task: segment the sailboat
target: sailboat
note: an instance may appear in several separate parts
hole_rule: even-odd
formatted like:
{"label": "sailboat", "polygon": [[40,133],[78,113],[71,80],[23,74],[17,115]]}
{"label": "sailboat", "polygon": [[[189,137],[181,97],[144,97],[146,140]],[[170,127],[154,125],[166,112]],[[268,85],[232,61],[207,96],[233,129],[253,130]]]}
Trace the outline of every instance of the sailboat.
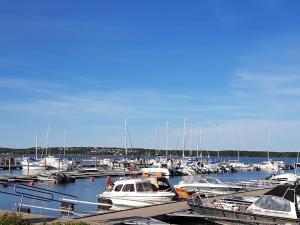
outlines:
{"label": "sailboat", "polygon": [[[74,162],[70,160],[64,159],[60,159],[60,157],[56,157],[52,155],[50,155],[50,151],[48,151],[49,134],[50,130],[49,125],[48,127],[46,139],[46,155],[45,157],[41,159],[41,165],[50,169],[67,170],[72,166],[74,165]],[[64,153],[66,148],[64,146]],[[65,139],[64,137],[64,141],[65,143]]]}
{"label": "sailboat", "polygon": [[36,129],[36,140],[35,153],[35,157],[23,157],[22,162],[21,160],[21,164],[23,168],[23,169],[32,170],[40,170],[43,166],[42,167],[40,159],[38,159],[38,129]]}
{"label": "sailboat", "polygon": [[269,127],[267,133],[268,133],[267,137],[268,141],[268,148],[267,157],[267,161],[264,161],[257,165],[261,170],[273,171],[275,172],[279,170],[280,169],[279,164],[277,161],[274,161],[270,159],[270,136]]}

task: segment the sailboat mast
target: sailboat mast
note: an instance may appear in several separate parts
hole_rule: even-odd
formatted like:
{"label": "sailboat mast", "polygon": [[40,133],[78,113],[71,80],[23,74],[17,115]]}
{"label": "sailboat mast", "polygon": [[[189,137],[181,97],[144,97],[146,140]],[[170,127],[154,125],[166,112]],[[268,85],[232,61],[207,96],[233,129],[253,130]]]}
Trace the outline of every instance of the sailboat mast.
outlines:
{"label": "sailboat mast", "polygon": [[65,158],[66,150],[66,130],[64,130],[64,156]]}
{"label": "sailboat mast", "polygon": [[158,155],[158,121],[156,121],[155,136],[155,141],[156,155]]}
{"label": "sailboat mast", "polygon": [[47,156],[49,152],[50,155],[50,148],[48,153],[49,143],[49,137],[50,129],[50,125],[48,124],[47,132],[46,137],[46,154]]}
{"label": "sailboat mast", "polygon": [[36,149],[35,156],[36,160],[38,158],[37,154],[38,155],[37,151],[38,153],[38,128],[36,128],[36,146],[35,151]]}
{"label": "sailboat mast", "polygon": [[189,131],[190,135],[190,141],[189,139],[190,143],[189,142],[190,145],[190,150],[191,148],[190,152],[190,156],[194,155],[193,154],[192,140],[192,124],[189,125],[189,129],[190,133]]}
{"label": "sailboat mast", "polygon": [[238,163],[240,160],[240,132],[238,127],[237,131],[238,141],[238,147],[237,151],[238,155]]}
{"label": "sailboat mast", "polygon": [[166,128],[166,156],[168,156],[169,141],[169,121],[167,121]]}
{"label": "sailboat mast", "polygon": [[124,127],[124,144],[125,154],[127,157],[127,119],[125,118],[124,124],[125,122]]}
{"label": "sailboat mast", "polygon": [[267,137],[268,149],[268,153],[267,151],[268,155],[267,153],[268,161],[270,161],[270,132],[268,127],[267,132]]}
{"label": "sailboat mast", "polygon": [[199,156],[199,141],[200,135],[199,124],[197,120],[197,128],[196,126],[197,132],[197,148],[196,151],[197,149],[196,155],[198,159]]}
{"label": "sailboat mast", "polygon": [[185,144],[186,146],[185,141],[186,125],[186,118],[184,119],[183,132],[183,150],[182,157],[185,157]]}
{"label": "sailboat mast", "polygon": [[199,139],[200,144],[200,148],[201,152],[200,151],[201,163],[203,159],[202,151],[203,147],[203,142],[202,135],[203,137],[202,130],[203,129],[199,128],[199,137],[200,141]]}
{"label": "sailboat mast", "polygon": [[219,134],[217,124],[215,124],[216,139],[216,143],[217,153],[217,157],[219,160]]}

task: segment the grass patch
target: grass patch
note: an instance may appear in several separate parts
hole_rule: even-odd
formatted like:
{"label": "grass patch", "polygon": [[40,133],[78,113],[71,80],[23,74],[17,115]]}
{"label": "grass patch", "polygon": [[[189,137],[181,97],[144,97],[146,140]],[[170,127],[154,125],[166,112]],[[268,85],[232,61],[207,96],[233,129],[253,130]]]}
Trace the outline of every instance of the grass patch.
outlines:
{"label": "grass patch", "polygon": [[52,225],[89,225],[89,224],[85,222],[80,221],[78,222],[67,222],[65,223],[57,222]]}
{"label": "grass patch", "polygon": [[0,225],[30,225],[31,223],[26,221],[22,219],[22,215],[18,215],[14,213],[7,213],[0,215]]}
{"label": "grass patch", "polygon": [[[31,225],[33,224],[28,221],[23,219],[21,214],[10,213],[7,213],[0,215],[0,225]],[[57,222],[50,225],[89,225],[88,223],[80,221],[76,222]],[[45,222],[42,224],[46,225],[49,224]]]}

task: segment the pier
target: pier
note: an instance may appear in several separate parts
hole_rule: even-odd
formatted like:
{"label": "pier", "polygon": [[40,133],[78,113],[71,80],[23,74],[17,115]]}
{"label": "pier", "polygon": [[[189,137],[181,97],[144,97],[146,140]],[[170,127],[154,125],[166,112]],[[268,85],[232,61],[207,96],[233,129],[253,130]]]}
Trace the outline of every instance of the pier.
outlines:
{"label": "pier", "polygon": [[150,206],[138,208],[119,211],[109,212],[96,215],[88,216],[80,219],[80,221],[82,221],[86,222],[90,224],[119,224],[126,219],[133,218],[150,218],[157,217],[161,216],[165,214],[173,213],[182,211],[187,210],[190,208],[186,202],[171,202],[169,203],[161,204],[153,206]]}

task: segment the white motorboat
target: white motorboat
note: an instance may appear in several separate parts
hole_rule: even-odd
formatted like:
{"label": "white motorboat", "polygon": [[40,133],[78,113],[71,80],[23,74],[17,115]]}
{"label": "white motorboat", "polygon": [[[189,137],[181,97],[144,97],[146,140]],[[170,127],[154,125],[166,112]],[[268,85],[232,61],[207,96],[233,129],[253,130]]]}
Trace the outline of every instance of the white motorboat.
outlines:
{"label": "white motorboat", "polygon": [[300,179],[300,177],[298,175],[291,173],[286,173],[278,175],[273,175],[268,178],[269,180],[276,181],[280,182],[280,184],[289,183],[293,184]]}
{"label": "white motorboat", "polygon": [[194,191],[198,192],[214,194],[219,195],[233,193],[246,190],[245,189],[245,188],[241,186],[225,183],[223,183],[219,180],[213,177],[207,176],[202,176],[196,180],[192,179],[187,179],[183,180],[176,185],[174,185],[175,188],[184,189],[190,191]]}
{"label": "white motorboat", "polygon": [[77,170],[81,172],[97,172],[104,171],[98,168],[93,166],[91,167],[90,167],[79,165],[78,167],[77,165]]}
{"label": "white motorboat", "polygon": [[270,160],[268,161],[264,161],[258,164],[255,165],[262,170],[271,171],[278,171],[280,169],[278,164]]}
{"label": "white motorboat", "polygon": [[21,162],[21,164],[23,168],[23,169],[38,170],[43,169],[46,167],[42,165],[40,160],[34,159],[28,157],[24,157]]}
{"label": "white motorboat", "polygon": [[149,180],[138,178],[135,179],[124,179],[118,180],[114,182],[113,186],[111,186],[110,190],[105,191],[101,194],[98,195],[100,202],[110,203],[113,207],[110,209],[123,208],[129,208],[140,207],[159,204],[169,202],[175,197],[175,193],[170,191],[154,191],[151,184]]}
{"label": "white motorboat", "polygon": [[57,158],[53,156],[49,155],[41,159],[41,164],[45,166],[46,167],[55,169],[64,170],[68,170],[74,163],[74,162],[69,160]]}
{"label": "white motorboat", "polygon": [[169,176],[170,174],[170,173],[169,169],[165,168],[155,168],[149,167],[151,168],[142,168],[141,171],[142,173],[151,174],[156,175],[154,174],[160,173],[164,176]]}
{"label": "white motorboat", "polygon": [[261,225],[296,224],[300,224],[299,211],[299,202],[300,190],[298,185],[284,184],[286,185],[279,185],[270,190],[256,199],[247,201],[241,197],[242,201],[236,198],[228,199],[219,199],[211,198],[210,200],[199,203],[195,201],[190,201],[189,204],[194,214],[199,218],[200,217],[218,224],[239,225],[243,224],[248,225]]}

